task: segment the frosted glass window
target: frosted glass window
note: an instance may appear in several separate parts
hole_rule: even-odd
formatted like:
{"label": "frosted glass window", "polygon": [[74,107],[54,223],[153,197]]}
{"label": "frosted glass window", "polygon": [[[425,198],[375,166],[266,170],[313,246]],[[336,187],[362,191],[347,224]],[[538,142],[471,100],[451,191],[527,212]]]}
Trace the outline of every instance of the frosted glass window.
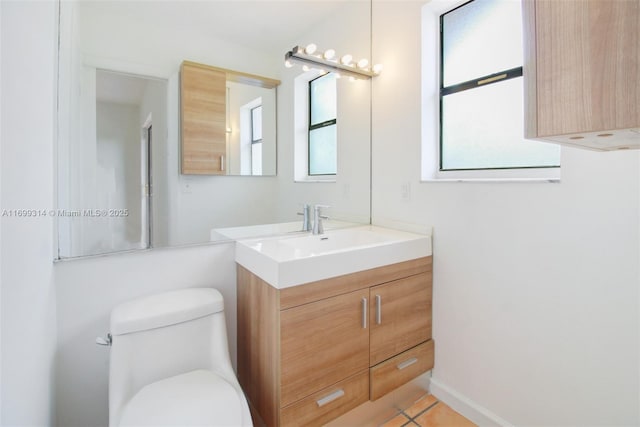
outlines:
{"label": "frosted glass window", "polygon": [[523,85],[522,70],[522,21],[520,0],[473,0],[440,16],[441,30],[440,145],[440,171],[463,170],[534,168],[560,167],[560,146],[524,139]]}
{"label": "frosted glass window", "polygon": [[319,77],[309,82],[309,119],[308,175],[335,175],[337,171],[337,121],[336,117],[337,109],[336,79],[334,74],[330,73]]}
{"label": "frosted glass window", "polygon": [[462,91],[443,97],[442,110],[443,114],[442,133],[446,140],[442,147],[442,169],[449,170],[511,168],[559,166],[560,153],[557,145],[523,139],[523,111],[522,76],[471,90]]}
{"label": "frosted glass window", "polygon": [[309,134],[309,175],[325,175],[336,174],[337,170],[336,130],[336,125],[311,130]]}
{"label": "frosted glass window", "polygon": [[251,163],[252,175],[262,175],[262,143],[260,142],[258,143],[253,143],[251,146]]}
{"label": "frosted glass window", "polygon": [[334,73],[330,73],[315,79],[310,82],[310,99],[311,105],[310,124],[313,125],[325,122],[336,118],[336,79]]}
{"label": "frosted glass window", "polygon": [[443,76],[444,87],[464,82],[502,70],[506,70],[521,66],[523,57],[522,44],[522,27],[521,2],[517,0],[474,0],[443,15],[441,19],[442,32]]}

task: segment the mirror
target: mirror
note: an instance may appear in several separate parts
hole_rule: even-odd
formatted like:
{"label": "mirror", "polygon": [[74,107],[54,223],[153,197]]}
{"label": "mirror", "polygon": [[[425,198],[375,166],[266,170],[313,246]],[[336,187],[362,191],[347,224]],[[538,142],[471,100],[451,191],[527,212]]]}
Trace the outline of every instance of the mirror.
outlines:
{"label": "mirror", "polygon": [[[60,1],[58,144],[58,234],[60,258],[99,254],[117,251],[202,243],[229,238],[298,230],[303,223],[297,215],[304,203],[330,205],[328,227],[370,222],[370,80],[339,79],[337,86],[337,174],[318,178],[305,173],[308,144],[308,82],[317,76],[298,67],[285,68],[283,55],[294,46],[310,43],[358,58],[371,58],[370,1],[117,1],[99,1]],[[180,67],[184,60],[280,81],[275,90],[226,81],[226,140],[225,175],[184,175],[181,170],[181,116]],[[260,148],[254,142],[262,139]]]}

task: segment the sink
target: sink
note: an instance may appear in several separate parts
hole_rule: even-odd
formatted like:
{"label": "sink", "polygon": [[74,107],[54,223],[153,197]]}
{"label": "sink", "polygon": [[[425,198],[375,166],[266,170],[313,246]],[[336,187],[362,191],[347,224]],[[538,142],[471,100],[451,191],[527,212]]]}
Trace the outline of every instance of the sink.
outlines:
{"label": "sink", "polygon": [[431,255],[431,235],[413,233],[370,225],[331,230],[321,235],[308,234],[292,236],[284,236],[238,240],[236,246],[236,261],[241,265],[273,286],[280,289],[400,262],[406,261]]}
{"label": "sink", "polygon": [[[302,220],[293,222],[277,223],[246,226],[219,228],[210,230],[210,241],[231,240],[236,240],[272,236],[280,235],[290,233],[302,233]],[[335,220],[325,220],[324,224],[326,230],[348,227],[352,227],[358,225],[357,223]]]}
{"label": "sink", "polygon": [[373,229],[352,229],[344,230],[338,233],[332,233],[320,235],[309,235],[301,237],[278,240],[276,244],[291,248],[295,253],[295,257],[303,257],[318,256],[331,253],[338,251],[346,251],[374,245],[388,243],[392,241],[397,240],[398,236],[394,236],[381,229],[374,230]]}

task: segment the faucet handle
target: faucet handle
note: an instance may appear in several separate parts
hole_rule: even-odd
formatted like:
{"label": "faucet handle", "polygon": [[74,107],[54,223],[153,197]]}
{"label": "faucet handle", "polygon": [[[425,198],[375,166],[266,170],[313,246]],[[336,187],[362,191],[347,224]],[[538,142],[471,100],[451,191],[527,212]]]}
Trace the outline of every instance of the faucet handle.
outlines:
{"label": "faucet handle", "polygon": [[321,215],[321,209],[329,208],[332,206],[317,204],[319,205],[314,205],[314,212],[316,217],[323,219],[329,219],[329,217],[327,216]]}
{"label": "faucet handle", "polygon": [[318,218],[325,219],[329,219],[329,217],[321,214],[321,209],[329,208],[332,206],[326,205],[316,204],[318,205],[314,205],[314,209],[315,217]]}
{"label": "faucet handle", "polygon": [[297,215],[307,215],[309,214],[310,206],[309,204],[305,203],[301,205],[303,210],[302,212],[297,212]]}
{"label": "faucet handle", "polygon": [[307,231],[311,230],[312,226],[311,227],[310,209],[310,205],[305,203],[304,205],[303,203],[303,208],[302,212],[297,212],[297,215],[302,216],[303,216],[303,220],[302,231]]}

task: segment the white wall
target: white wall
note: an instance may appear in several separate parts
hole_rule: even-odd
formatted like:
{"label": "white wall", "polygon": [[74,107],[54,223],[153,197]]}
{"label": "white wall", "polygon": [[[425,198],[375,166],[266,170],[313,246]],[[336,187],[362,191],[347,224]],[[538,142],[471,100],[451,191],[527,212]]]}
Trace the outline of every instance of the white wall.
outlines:
{"label": "white wall", "polygon": [[[2,1],[1,31],[1,114],[1,209],[50,209],[53,205],[53,167],[55,87],[56,15],[54,2]],[[51,425],[54,419],[53,388],[53,370],[56,339],[55,290],[53,286],[53,219],[49,215],[32,218],[3,217],[1,224],[1,313],[2,361],[1,402],[2,425]]]}
{"label": "white wall", "polygon": [[[374,1],[373,32],[373,59],[384,64],[384,71],[373,83],[373,222],[401,221],[434,226],[434,335],[436,349],[433,390],[452,394],[501,421],[519,425],[636,425],[640,424],[639,367],[640,152],[601,153],[562,148],[562,180],[561,184],[533,183],[420,183],[420,18],[421,2]],[[408,184],[409,198],[400,196]]]}
{"label": "white wall", "polygon": [[[3,369],[2,356],[2,348],[3,346],[1,321],[2,317],[2,262],[0,261],[0,384],[2,384],[2,373]],[[2,63],[2,41],[5,36],[3,36],[2,13],[2,2],[0,2],[0,63]],[[2,388],[0,385],[0,424],[2,421],[2,409],[3,405],[2,392]],[[2,106],[3,102],[0,102],[0,137],[2,134],[2,123],[3,119],[2,110]],[[2,259],[2,228],[0,225],[0,260]],[[0,172],[0,203],[2,199],[2,177]],[[0,67],[0,86],[1,88],[2,76],[2,67]],[[2,164],[2,158],[1,147],[0,150],[0,164]]]}

